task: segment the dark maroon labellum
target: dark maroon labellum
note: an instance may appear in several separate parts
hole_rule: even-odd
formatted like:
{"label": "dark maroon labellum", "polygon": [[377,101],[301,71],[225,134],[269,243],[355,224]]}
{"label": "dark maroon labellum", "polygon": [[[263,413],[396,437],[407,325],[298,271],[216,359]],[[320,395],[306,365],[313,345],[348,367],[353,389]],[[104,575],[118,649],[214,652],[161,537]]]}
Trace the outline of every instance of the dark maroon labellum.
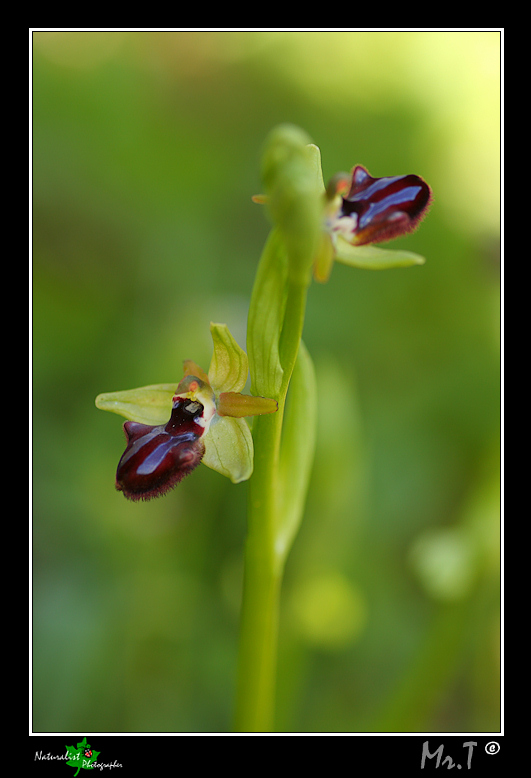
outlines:
{"label": "dark maroon labellum", "polygon": [[358,165],[353,169],[351,189],[344,198],[339,218],[356,214],[357,223],[353,233],[353,242],[357,245],[386,241],[411,231],[415,228],[426,212],[431,199],[430,187],[417,175],[410,175],[391,177],[373,178],[364,167]]}
{"label": "dark maroon labellum", "polygon": [[204,407],[199,402],[177,397],[174,401],[170,421],[166,425],[152,426],[131,421],[125,422],[124,429],[127,440],[127,447],[119,462],[116,478],[116,488],[124,493],[125,497],[132,500],[147,500],[164,494],[178,483],[200,463],[205,451],[201,437],[206,430],[201,424]]}

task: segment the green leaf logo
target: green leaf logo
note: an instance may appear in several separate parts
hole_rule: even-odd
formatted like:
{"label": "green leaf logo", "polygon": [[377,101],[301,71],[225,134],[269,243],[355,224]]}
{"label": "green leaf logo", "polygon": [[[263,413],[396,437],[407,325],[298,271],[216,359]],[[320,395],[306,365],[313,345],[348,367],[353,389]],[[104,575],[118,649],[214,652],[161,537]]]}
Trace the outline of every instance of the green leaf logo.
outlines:
{"label": "green leaf logo", "polygon": [[86,736],[76,747],[66,745],[66,749],[68,758],[67,764],[68,766],[77,768],[74,778],[78,775],[80,769],[92,769],[93,765],[97,760],[97,758],[101,752],[93,750],[87,742]]}

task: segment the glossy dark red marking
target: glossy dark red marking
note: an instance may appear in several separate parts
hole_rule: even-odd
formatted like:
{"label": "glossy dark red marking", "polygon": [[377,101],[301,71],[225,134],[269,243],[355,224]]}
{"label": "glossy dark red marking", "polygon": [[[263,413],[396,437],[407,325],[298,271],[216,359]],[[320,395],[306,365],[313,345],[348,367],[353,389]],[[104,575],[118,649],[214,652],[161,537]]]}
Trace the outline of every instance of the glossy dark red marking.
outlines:
{"label": "glossy dark red marking", "polygon": [[358,165],[353,169],[351,189],[344,198],[339,218],[356,214],[357,223],[353,233],[353,242],[357,245],[386,241],[414,230],[427,211],[431,198],[431,189],[418,175],[410,175],[391,177],[373,178],[364,167]]}
{"label": "glossy dark red marking", "polygon": [[127,447],[118,464],[115,487],[131,500],[146,500],[162,495],[172,488],[194,469],[200,463],[205,451],[201,437],[206,429],[196,421],[201,418],[204,410],[202,403],[188,399],[175,397],[170,419],[166,425],[152,426],[131,421],[125,422],[124,429],[127,440]]}

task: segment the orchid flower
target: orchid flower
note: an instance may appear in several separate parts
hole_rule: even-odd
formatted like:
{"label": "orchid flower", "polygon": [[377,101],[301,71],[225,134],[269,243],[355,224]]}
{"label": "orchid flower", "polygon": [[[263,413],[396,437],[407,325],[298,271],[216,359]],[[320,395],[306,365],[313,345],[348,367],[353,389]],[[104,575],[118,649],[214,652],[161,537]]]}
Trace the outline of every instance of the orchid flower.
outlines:
{"label": "orchid flower", "polygon": [[[430,188],[421,177],[413,174],[399,176],[376,178],[372,177],[363,165],[356,165],[350,173],[336,173],[325,188],[321,168],[320,151],[317,146],[309,143],[308,147],[315,184],[322,194],[322,231],[314,257],[313,272],[315,280],[322,282],[328,281],[335,260],[352,267],[374,270],[407,267],[424,264],[425,258],[413,252],[398,249],[383,249],[369,244],[384,242],[403,235],[415,230],[427,212],[432,199]],[[257,203],[272,206],[270,195],[255,195],[252,199]]]}
{"label": "orchid flower", "polygon": [[202,462],[237,483],[249,479],[253,469],[253,443],[250,429],[243,417],[273,413],[279,408],[275,400],[242,394],[248,373],[248,358],[224,324],[211,324],[214,351],[208,374],[192,360],[184,360],[184,376],[179,384],[160,384],[119,392],[100,394],[96,399],[96,407],[120,414],[128,419],[124,425],[127,445],[118,465],[115,487],[131,500],[146,500],[165,494]]}
{"label": "orchid flower", "polygon": [[421,177],[413,174],[393,177],[373,178],[363,166],[357,164],[350,174],[339,173],[332,177],[324,193],[325,202],[322,239],[314,264],[314,277],[321,282],[328,281],[334,259],[350,266],[366,269],[382,269],[406,267],[425,263],[424,257],[409,251],[380,249],[369,244],[387,241],[413,231],[426,214],[431,201],[431,189]]}

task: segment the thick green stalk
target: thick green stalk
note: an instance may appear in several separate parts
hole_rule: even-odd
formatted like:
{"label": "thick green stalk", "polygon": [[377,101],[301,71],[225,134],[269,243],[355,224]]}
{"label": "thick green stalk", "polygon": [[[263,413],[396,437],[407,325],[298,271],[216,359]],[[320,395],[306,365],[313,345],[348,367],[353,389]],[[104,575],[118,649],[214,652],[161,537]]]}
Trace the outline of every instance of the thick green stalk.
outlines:
{"label": "thick green stalk", "polygon": [[271,731],[273,724],[279,601],[283,563],[275,548],[276,523],[278,499],[278,459],[283,409],[279,408],[279,412],[270,416],[257,417],[253,430],[255,449],[255,469],[249,485],[248,531],[245,549],[243,594],[241,618],[238,675],[235,722],[235,730],[252,732]]}
{"label": "thick green stalk", "polygon": [[[258,268],[249,311],[247,346],[253,394],[278,400],[278,411],[274,414],[256,417],[253,424],[254,470],[249,486],[248,532],[246,543],[235,720],[236,731],[269,731],[273,730],[279,601],[282,575],[287,554],[302,515],[313,451],[313,419],[305,421],[311,435],[297,436],[294,415],[283,440],[283,427],[286,398],[299,353],[312,262],[320,233],[320,181],[317,170],[318,149],[309,146],[305,134],[296,127],[282,126],[272,132],[266,145],[262,171],[268,199],[268,208],[275,226],[267,242]],[[304,397],[314,389],[311,379],[307,390],[303,382],[312,371],[308,353],[303,349],[303,367],[295,373],[300,378],[296,394],[301,408],[313,407]]]}
{"label": "thick green stalk", "polygon": [[[293,538],[293,502],[285,499],[284,485],[286,480],[279,467],[281,456],[282,432],[287,391],[298,355],[304,319],[307,284],[289,282],[283,322],[279,339],[279,360],[282,367],[280,385],[277,396],[279,407],[277,413],[254,418],[253,435],[255,451],[254,471],[249,486],[248,532],[245,549],[244,576],[235,725],[236,731],[269,731],[273,728],[279,603],[282,576],[289,545],[286,541],[287,536]],[[292,451],[288,466],[292,473],[298,473],[297,451]],[[302,483],[297,503],[302,513],[307,484],[306,479]],[[285,506],[289,514],[289,528],[284,527]],[[299,386],[299,396],[304,393],[304,387]]]}

